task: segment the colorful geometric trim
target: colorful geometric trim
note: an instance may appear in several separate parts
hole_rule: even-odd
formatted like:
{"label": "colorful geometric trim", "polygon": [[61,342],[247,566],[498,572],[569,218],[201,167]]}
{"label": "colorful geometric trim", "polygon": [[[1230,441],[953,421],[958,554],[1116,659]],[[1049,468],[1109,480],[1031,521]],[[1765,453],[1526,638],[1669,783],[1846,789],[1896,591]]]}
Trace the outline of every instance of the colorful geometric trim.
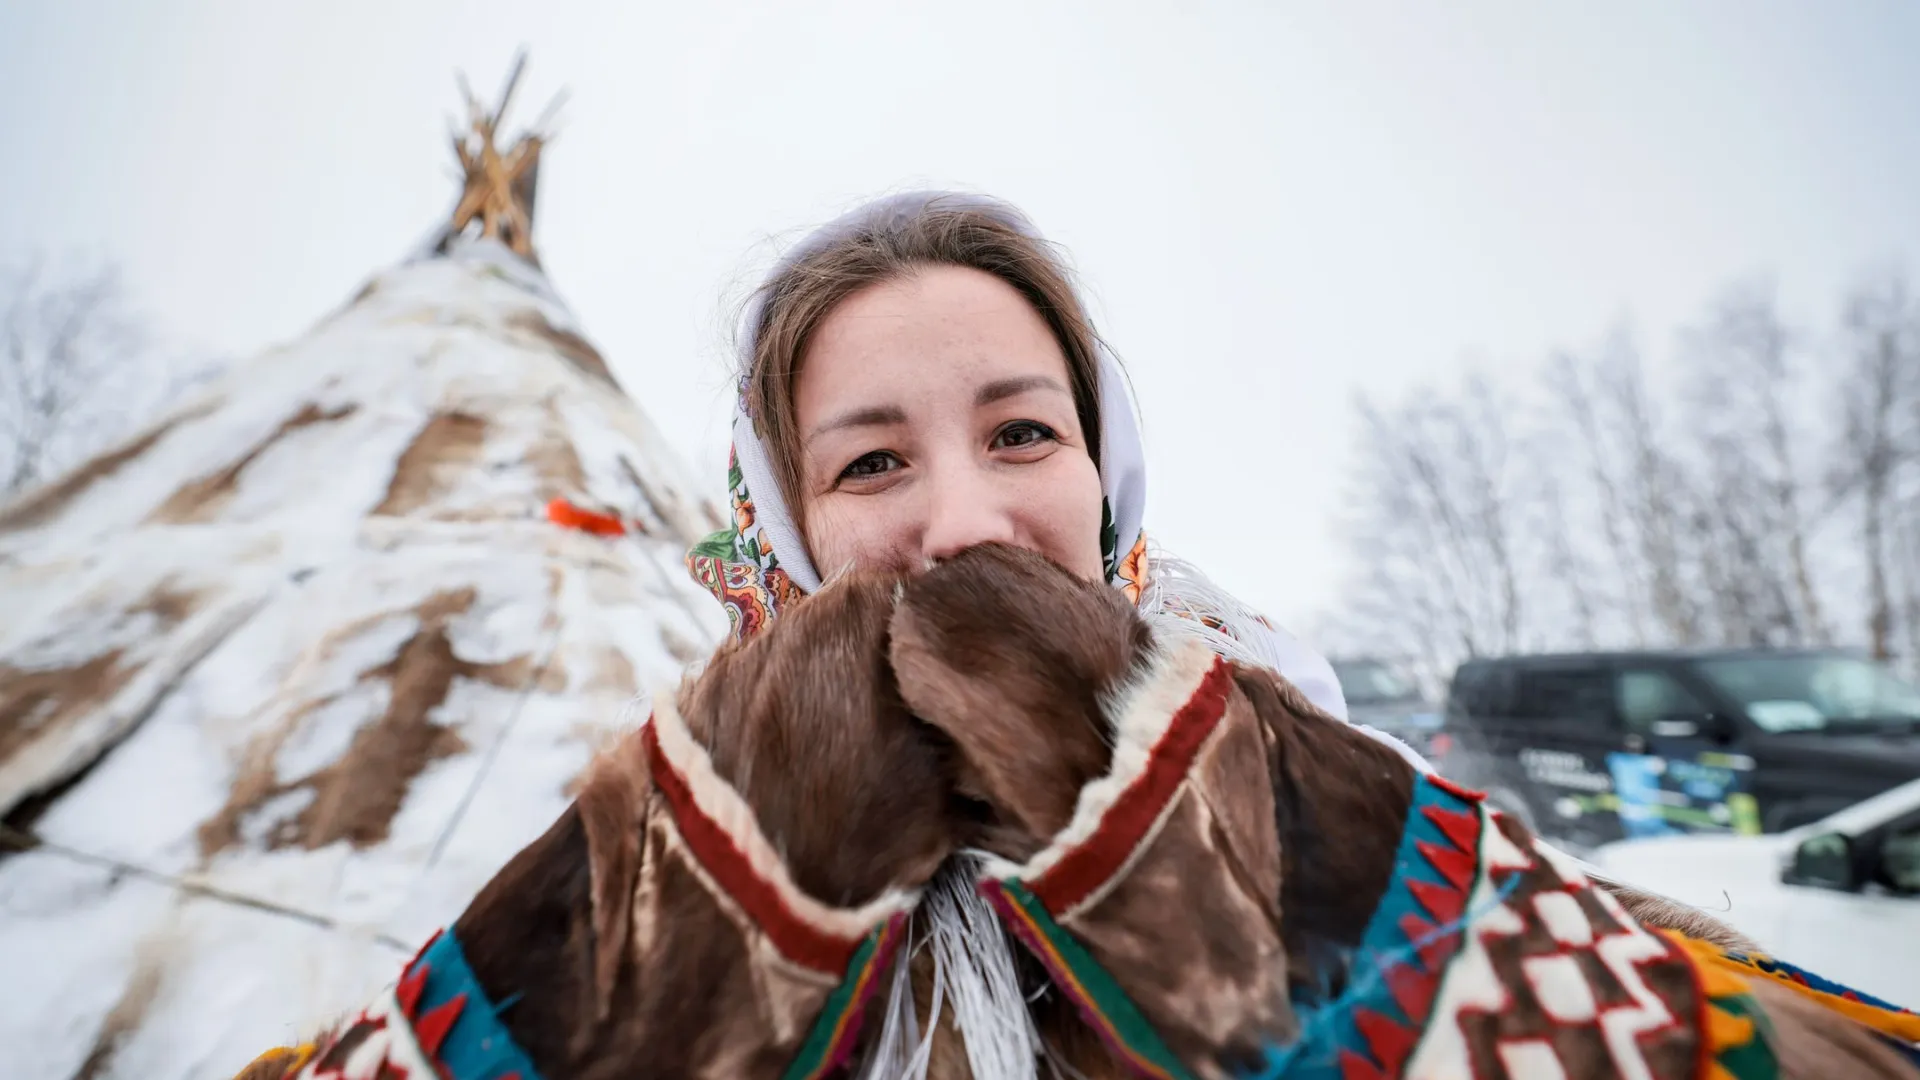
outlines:
{"label": "colorful geometric trim", "polygon": [[1758,1002],[1752,997],[1746,979],[1726,967],[1706,962],[1706,954],[1719,951],[1715,946],[1663,928],[1654,928],[1653,933],[1668,940],[1691,963],[1699,993],[1699,1012],[1695,1022],[1702,1035],[1695,1075],[1702,1080],[1777,1080],[1778,1060],[1765,1037],[1766,1017]]}
{"label": "colorful geometric trim", "polygon": [[1348,990],[1334,1003],[1299,1002],[1302,1035],[1291,1044],[1270,1049],[1261,1068],[1247,1075],[1270,1080],[1366,1080],[1399,1076],[1426,1028],[1446,967],[1460,948],[1470,900],[1480,874],[1481,810],[1474,796],[1436,777],[1417,776],[1413,798],[1396,855],[1396,872],[1363,934]]}
{"label": "colorful geometric trim", "polygon": [[1895,1043],[1909,1047],[1920,1042],[1920,1015],[1771,957],[1729,950],[1670,931],[1661,931],[1674,940],[1702,970],[1728,973],[1740,979],[1764,978],[1793,990],[1879,1033]]}
{"label": "colorful geometric trim", "polygon": [[[1755,1037],[1766,1019],[1756,1000],[1748,993],[1708,999],[1711,1012],[1709,1038],[1703,1041],[1711,1060],[1700,1074],[1703,1080],[1778,1080],[1781,1068],[1769,1039]],[[1737,1034],[1743,1031],[1754,1032],[1743,1039]],[[1729,1035],[1713,1027],[1723,1028],[1736,1034]]]}
{"label": "colorful geometric trim", "polygon": [[462,949],[450,930],[437,933],[408,966],[394,991],[394,997],[413,1032],[415,1042],[442,1080],[540,1080],[540,1074],[498,1017],[499,1008],[488,996],[465,959]]}
{"label": "colorful geometric trim", "polygon": [[1829,1008],[1890,1037],[1910,1043],[1920,1042],[1920,1014],[1842,985],[1783,961],[1766,956],[1727,952],[1723,954],[1724,961],[1758,973],[1814,999]]}
{"label": "colorful geometric trim", "polygon": [[1160,1080],[1190,1080],[1190,1075],[1106,970],[1050,916],[1045,905],[1020,881],[1008,879],[980,881],[978,888],[1025,947],[1043,964],[1054,984],[1063,991],[1110,1050],[1139,1075]]}
{"label": "colorful geometric trim", "polygon": [[867,1006],[906,935],[909,915],[900,912],[875,929],[854,953],[844,979],[829,998],[797,1056],[783,1075],[783,1080],[813,1080],[830,1074],[848,1062],[857,1043]]}
{"label": "colorful geometric trim", "polygon": [[1191,696],[1176,710],[1150,753],[1144,769],[1127,784],[1101,816],[1090,835],[1076,843],[1027,885],[1052,916],[1063,917],[1113,879],[1138,850],[1185,780],[1200,749],[1224,716],[1232,678],[1226,663],[1214,657]]}

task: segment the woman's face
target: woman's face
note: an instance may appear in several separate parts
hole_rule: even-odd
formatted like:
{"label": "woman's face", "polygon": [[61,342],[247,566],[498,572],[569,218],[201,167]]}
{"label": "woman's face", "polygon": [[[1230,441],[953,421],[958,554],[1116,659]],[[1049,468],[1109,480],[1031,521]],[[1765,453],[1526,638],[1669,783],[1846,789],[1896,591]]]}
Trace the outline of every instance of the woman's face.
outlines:
{"label": "woman's face", "polygon": [[1018,292],[995,276],[968,268],[940,266],[867,288],[842,301],[819,325],[803,358],[795,391],[807,540],[815,566],[825,577],[850,566],[894,568],[911,572],[979,543],[1000,542],[1032,550],[1091,580],[1101,579],[1101,483],[1069,387],[1067,359],[1042,318]]}

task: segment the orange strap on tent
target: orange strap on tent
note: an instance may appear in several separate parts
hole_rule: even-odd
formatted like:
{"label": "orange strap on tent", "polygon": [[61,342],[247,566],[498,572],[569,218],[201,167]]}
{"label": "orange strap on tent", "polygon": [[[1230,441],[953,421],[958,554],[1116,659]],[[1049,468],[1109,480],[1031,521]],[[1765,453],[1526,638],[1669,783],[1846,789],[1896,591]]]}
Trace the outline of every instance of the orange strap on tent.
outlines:
{"label": "orange strap on tent", "polygon": [[555,524],[601,536],[622,536],[627,530],[623,522],[613,516],[584,509],[563,498],[554,498],[547,506],[547,517]]}

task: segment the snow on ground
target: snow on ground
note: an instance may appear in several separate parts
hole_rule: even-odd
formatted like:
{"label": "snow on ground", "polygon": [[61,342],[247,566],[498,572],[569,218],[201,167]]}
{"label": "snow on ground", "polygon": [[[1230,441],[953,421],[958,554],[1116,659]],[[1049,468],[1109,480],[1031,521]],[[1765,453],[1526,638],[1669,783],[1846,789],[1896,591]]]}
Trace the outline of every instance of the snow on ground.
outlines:
{"label": "snow on ground", "polygon": [[[29,824],[41,848],[0,858],[0,954],[21,977],[0,982],[0,1077],[228,1076],[261,1050],[295,1039],[392,979],[410,950],[451,919],[504,860],[552,823],[592,753],[645,717],[635,695],[671,684],[721,636],[725,618],[682,569],[685,547],[722,520],[681,466],[637,406],[621,392],[541,276],[495,244],[479,241],[389,270],[305,338],[239,365],[167,416],[68,476],[0,510],[0,809]],[[643,533],[612,541],[558,528],[543,513],[554,496],[619,511]]]}

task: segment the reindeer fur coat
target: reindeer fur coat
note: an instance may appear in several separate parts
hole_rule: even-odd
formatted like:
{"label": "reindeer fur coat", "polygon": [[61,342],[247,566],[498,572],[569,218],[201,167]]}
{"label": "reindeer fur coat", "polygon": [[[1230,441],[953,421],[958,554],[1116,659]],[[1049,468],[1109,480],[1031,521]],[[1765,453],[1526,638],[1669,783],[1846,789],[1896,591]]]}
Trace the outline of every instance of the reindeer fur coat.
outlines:
{"label": "reindeer fur coat", "polygon": [[1070,1077],[1603,1078],[1920,1077],[1912,1047],[1920,1019],[1765,959],[1709,919],[1628,890],[1607,889],[1484,803],[1318,710],[1281,677],[1154,634],[1118,590],[1076,581],[1033,554],[986,546],[910,580],[855,574],[828,583],[762,634],[727,647],[593,768],[577,801],[405,967],[395,987],[311,1044],[263,1056],[242,1078],[609,1080],[616,1077],[807,1078],[891,1069],[889,1000],[909,1003],[903,1069],[938,1078],[977,1076],[988,1068],[960,1001],[942,1011],[921,924],[937,881],[958,871],[998,920],[973,932],[1010,937],[1016,1017],[1033,1055],[1017,1071]]}

